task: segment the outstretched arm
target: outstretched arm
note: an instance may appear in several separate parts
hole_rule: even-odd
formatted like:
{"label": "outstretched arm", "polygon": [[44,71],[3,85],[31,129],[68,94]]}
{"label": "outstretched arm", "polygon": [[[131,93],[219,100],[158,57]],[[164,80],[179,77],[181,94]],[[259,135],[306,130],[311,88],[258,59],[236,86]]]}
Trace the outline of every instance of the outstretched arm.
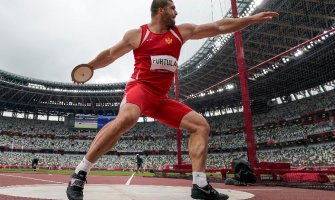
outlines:
{"label": "outstretched arm", "polygon": [[107,66],[125,54],[129,52],[133,49],[137,47],[138,47],[140,40],[141,33],[141,29],[135,29],[127,32],[122,39],[122,40],[112,47],[101,52],[98,56],[88,63],[90,65],[95,69],[102,68]]}
{"label": "outstretched arm", "polygon": [[185,42],[186,40],[193,39],[199,39],[216,36],[216,35],[234,32],[238,31],[252,24],[264,22],[271,19],[279,14],[275,12],[262,12],[252,16],[240,18],[229,18],[223,19],[210,23],[200,25],[190,24],[182,24],[178,26],[178,28]]}

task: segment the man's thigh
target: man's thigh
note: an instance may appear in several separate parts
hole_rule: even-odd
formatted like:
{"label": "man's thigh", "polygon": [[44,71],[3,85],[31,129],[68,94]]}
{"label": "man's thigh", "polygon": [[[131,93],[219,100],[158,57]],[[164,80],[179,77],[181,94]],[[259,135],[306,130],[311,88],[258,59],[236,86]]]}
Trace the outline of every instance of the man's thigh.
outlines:
{"label": "man's thigh", "polygon": [[126,103],[130,103],[136,105],[140,108],[142,114],[146,115],[149,113],[154,113],[157,108],[159,104],[159,101],[156,96],[152,94],[148,88],[142,84],[135,83],[131,83],[127,86],[123,99],[121,103],[121,106]]}
{"label": "man's thigh", "polygon": [[125,95],[123,100],[121,104],[126,103],[131,103],[137,105],[140,109],[142,114],[149,117],[153,118],[165,124],[174,128],[179,128],[182,120],[185,115],[192,111],[192,109],[185,105],[175,100],[163,97],[158,96],[153,94],[149,88],[142,84],[131,83],[127,87]]}
{"label": "man's thigh", "polygon": [[163,99],[157,109],[154,113],[150,113],[151,117],[171,127],[175,128],[179,128],[182,120],[185,115],[192,111],[193,110],[189,107],[175,100],[166,98],[168,99]]}

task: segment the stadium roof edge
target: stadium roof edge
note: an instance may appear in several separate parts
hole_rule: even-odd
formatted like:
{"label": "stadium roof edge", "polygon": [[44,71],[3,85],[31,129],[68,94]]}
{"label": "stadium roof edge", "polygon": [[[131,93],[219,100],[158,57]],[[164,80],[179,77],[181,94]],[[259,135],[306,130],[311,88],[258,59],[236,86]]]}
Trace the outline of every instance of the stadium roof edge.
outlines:
{"label": "stadium roof edge", "polygon": [[62,87],[66,87],[66,88],[70,87],[71,88],[75,87],[79,88],[88,87],[88,88],[95,87],[99,86],[99,87],[103,86],[104,87],[116,87],[125,86],[126,82],[112,83],[93,84],[77,85],[76,85],[72,83],[68,83],[53,81],[49,81],[38,79],[28,77],[19,75],[0,69],[0,80],[3,80],[4,78],[5,77],[17,80],[21,80],[18,82],[23,83],[28,83],[42,85],[51,88],[55,87],[57,88]]}

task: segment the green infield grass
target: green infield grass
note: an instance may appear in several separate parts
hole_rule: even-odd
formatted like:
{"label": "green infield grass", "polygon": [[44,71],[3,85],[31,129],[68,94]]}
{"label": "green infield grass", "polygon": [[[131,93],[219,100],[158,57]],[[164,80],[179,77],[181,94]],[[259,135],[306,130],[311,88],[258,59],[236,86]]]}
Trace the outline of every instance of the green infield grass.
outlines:
{"label": "green infield grass", "polygon": [[[39,170],[25,169],[0,169],[0,173],[8,172],[13,173],[35,173],[54,174],[71,174],[75,171],[73,170],[49,170],[43,169]],[[124,176],[130,176],[135,172],[131,171],[102,171],[94,170],[89,173],[92,175],[97,175]],[[156,175],[154,173],[146,172],[138,172],[140,173],[135,173],[135,176],[140,176],[151,177]]]}

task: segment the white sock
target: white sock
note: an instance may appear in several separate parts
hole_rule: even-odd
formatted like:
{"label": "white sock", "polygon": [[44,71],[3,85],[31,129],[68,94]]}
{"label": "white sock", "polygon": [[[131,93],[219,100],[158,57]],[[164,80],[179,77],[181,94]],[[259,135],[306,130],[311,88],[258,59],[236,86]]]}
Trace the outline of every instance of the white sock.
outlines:
{"label": "white sock", "polygon": [[83,159],[77,167],[76,166],[75,173],[79,174],[78,173],[79,171],[83,171],[87,172],[87,175],[92,167],[93,167],[94,163],[92,163],[89,161],[84,157]]}
{"label": "white sock", "polygon": [[202,172],[192,172],[193,180],[193,184],[197,184],[199,187],[203,187],[207,185],[208,185],[206,174]]}

